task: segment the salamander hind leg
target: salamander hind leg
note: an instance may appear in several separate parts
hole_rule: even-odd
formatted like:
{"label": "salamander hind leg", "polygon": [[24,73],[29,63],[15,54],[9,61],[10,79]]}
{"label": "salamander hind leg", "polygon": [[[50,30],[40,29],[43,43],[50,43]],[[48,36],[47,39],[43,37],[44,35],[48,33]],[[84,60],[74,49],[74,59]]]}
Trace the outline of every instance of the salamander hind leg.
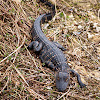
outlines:
{"label": "salamander hind leg", "polygon": [[66,50],[63,46],[56,42],[53,42],[57,47],[63,51],[67,51]]}
{"label": "salamander hind leg", "polygon": [[40,51],[42,48],[42,43],[40,43],[37,41],[32,41],[28,47],[29,50],[33,50],[32,49],[35,51]]}
{"label": "salamander hind leg", "polygon": [[70,71],[76,76],[77,76],[77,79],[80,86],[82,88],[86,86],[84,83],[82,83],[80,76],[78,73],[71,69]]}

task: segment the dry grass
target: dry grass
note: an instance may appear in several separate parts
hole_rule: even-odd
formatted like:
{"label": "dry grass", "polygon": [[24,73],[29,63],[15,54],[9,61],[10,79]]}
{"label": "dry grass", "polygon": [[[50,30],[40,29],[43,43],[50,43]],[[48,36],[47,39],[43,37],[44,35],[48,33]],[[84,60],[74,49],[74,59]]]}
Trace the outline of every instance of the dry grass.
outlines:
{"label": "dry grass", "polygon": [[[79,86],[75,77],[71,77],[70,84],[65,93],[59,92],[57,90],[55,84],[54,72],[47,68],[41,66],[43,65],[36,54],[35,55],[32,51],[28,51],[26,46],[23,44],[29,44],[31,41],[31,36],[29,33],[32,25],[35,19],[41,14],[45,13],[49,11],[46,7],[41,4],[37,4],[35,0],[29,0],[24,2],[24,0],[20,3],[17,3],[11,0],[1,0],[0,3],[0,100],[9,100],[7,99],[14,100],[18,99],[35,100],[39,99],[62,100],[93,100],[100,99],[100,20],[99,16],[100,10],[99,11],[100,6],[100,2],[96,0],[84,0],[86,1],[78,0],[74,0],[70,2],[69,0],[57,0],[56,4],[57,6],[57,13],[53,20],[43,25],[42,26],[44,32],[50,41],[51,40],[57,41],[61,44],[68,50],[64,52],[67,59],[68,59],[68,63],[72,69],[76,70],[81,76],[83,82],[87,85],[86,88],[81,89]],[[69,9],[73,8],[73,10]]]}

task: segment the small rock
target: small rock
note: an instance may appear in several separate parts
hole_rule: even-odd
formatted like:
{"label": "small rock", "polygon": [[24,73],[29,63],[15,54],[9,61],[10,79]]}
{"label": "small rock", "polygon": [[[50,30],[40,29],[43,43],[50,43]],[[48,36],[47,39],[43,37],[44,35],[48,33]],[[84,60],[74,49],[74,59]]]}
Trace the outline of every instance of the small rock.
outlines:
{"label": "small rock", "polygon": [[82,29],[82,26],[80,25],[79,24],[78,29]]}
{"label": "small rock", "polygon": [[52,88],[49,86],[47,86],[47,89],[51,90]]}
{"label": "small rock", "polygon": [[82,32],[77,32],[77,34],[80,34]]}
{"label": "small rock", "polygon": [[95,35],[93,35],[88,32],[87,31],[88,37],[89,38],[91,38]]}
{"label": "small rock", "polygon": [[100,67],[98,67],[99,72],[100,71]]}
{"label": "small rock", "polygon": [[93,23],[93,28],[96,28],[98,24],[99,23]]}
{"label": "small rock", "polygon": [[76,21],[74,21],[74,25],[77,26],[78,26],[78,22]]}
{"label": "small rock", "polygon": [[48,29],[46,28],[50,25],[48,23],[44,25],[44,29]]}
{"label": "small rock", "polygon": [[72,13],[71,14],[70,16],[69,14],[69,18],[73,18],[74,17]]}
{"label": "small rock", "polygon": [[67,64],[70,66],[73,64],[69,63]]}
{"label": "small rock", "polygon": [[92,15],[91,16],[92,19],[96,19],[96,16]]}
{"label": "small rock", "polygon": [[81,32],[73,32],[73,34],[78,35],[76,34],[81,34]]}
{"label": "small rock", "polygon": [[100,32],[100,27],[96,27],[96,32]]}

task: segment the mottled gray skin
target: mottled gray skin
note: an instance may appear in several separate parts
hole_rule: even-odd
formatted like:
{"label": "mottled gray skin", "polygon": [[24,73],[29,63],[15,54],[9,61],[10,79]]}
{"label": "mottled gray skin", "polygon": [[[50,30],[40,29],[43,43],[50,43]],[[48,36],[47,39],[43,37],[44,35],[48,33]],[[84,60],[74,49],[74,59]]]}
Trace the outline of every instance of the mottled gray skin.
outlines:
{"label": "mottled gray skin", "polygon": [[[43,17],[44,15],[45,17],[45,14],[40,16],[35,20],[34,25],[32,30],[32,34],[33,40],[34,42],[31,43],[28,48],[31,49],[33,49],[35,51],[39,51],[39,56],[43,63],[47,64],[49,68],[50,66],[50,68],[55,70],[57,71],[56,74],[56,87],[57,87],[59,91],[63,91],[67,88],[69,81],[69,74],[67,72],[67,68],[69,68],[67,64],[66,63],[66,59],[62,51],[60,51],[62,50],[58,48],[59,46],[59,44],[57,48],[56,44],[48,40],[45,36],[41,29],[41,25],[40,24]],[[39,50],[35,50],[36,46],[36,41],[37,43],[37,48],[40,47],[40,52]],[[42,46],[39,45],[42,43]],[[63,46],[62,49],[64,49]]]}
{"label": "mottled gray skin", "polygon": [[[55,71],[56,86],[59,92],[60,91],[65,91],[69,83],[70,77],[69,73],[71,72],[76,75],[80,86],[83,87],[86,85],[82,83],[80,77],[80,75],[73,70],[70,69],[66,62],[66,59],[62,51],[63,51],[66,49],[58,43],[49,41],[45,36],[41,29],[41,23],[43,23],[47,21],[52,19],[52,18],[55,14],[55,12],[51,13],[53,14],[50,13],[41,15],[36,19],[32,28],[32,34],[33,40],[28,47],[28,49],[30,49],[34,51],[34,52],[38,52],[40,58],[42,62],[46,64],[47,66]],[[47,2],[47,6],[49,4],[50,7],[51,5],[51,4]],[[44,2],[44,0],[41,0],[41,2]],[[52,7],[53,9],[55,8],[53,7]]]}
{"label": "mottled gray skin", "polygon": [[69,83],[70,76],[69,73],[70,71],[77,76],[78,81],[80,86],[83,87],[86,85],[82,83],[80,77],[80,75],[73,70],[72,71],[66,63],[66,59],[62,51],[63,50],[65,50],[64,47],[57,43],[49,41],[45,36],[41,29],[41,24],[42,18],[46,17],[46,14],[44,14],[40,16],[35,20],[32,30],[32,34],[33,40],[28,47],[28,49],[33,49],[35,53],[36,52],[39,52],[39,56],[42,62],[46,64],[47,66],[48,64],[48,67],[55,70],[56,71],[55,75],[56,73],[55,77],[56,75],[56,86],[59,92],[60,91],[65,91]]}

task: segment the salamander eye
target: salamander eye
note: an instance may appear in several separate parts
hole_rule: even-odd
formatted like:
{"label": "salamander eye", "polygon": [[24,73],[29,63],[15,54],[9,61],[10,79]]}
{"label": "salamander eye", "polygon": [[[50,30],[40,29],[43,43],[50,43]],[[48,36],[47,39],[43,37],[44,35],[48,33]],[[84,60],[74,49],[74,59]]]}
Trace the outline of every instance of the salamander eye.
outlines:
{"label": "salamander eye", "polygon": [[66,78],[66,81],[70,80],[68,79],[70,78]]}
{"label": "salamander eye", "polygon": [[61,78],[57,77],[57,81],[58,80]]}
{"label": "salamander eye", "polygon": [[68,82],[68,78],[64,78],[65,83],[67,80]]}

